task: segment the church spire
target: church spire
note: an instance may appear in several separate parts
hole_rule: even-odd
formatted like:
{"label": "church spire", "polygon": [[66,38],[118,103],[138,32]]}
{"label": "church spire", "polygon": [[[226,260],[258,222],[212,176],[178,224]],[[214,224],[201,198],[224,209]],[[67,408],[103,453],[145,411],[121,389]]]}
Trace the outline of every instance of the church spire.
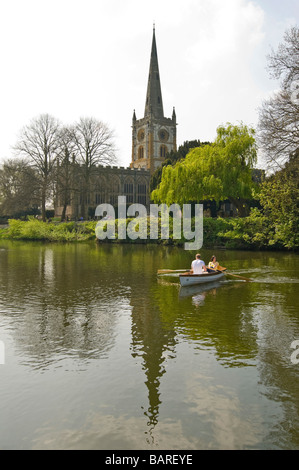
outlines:
{"label": "church spire", "polygon": [[158,61],[156,42],[155,33],[155,23],[153,29],[153,34],[150,64],[148,82],[146,99],[145,110],[145,117],[151,114],[156,118],[163,118],[164,116],[161,88]]}

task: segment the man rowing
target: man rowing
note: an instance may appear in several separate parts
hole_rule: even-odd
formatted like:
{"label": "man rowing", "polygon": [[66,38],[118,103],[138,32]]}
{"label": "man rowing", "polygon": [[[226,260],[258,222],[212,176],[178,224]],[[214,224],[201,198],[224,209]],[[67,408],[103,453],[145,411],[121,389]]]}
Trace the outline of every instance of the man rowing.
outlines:
{"label": "man rowing", "polygon": [[201,256],[200,254],[196,254],[195,260],[192,261],[191,265],[191,269],[194,275],[195,274],[202,274],[203,272],[207,272],[207,269],[204,261],[202,259],[201,261]]}

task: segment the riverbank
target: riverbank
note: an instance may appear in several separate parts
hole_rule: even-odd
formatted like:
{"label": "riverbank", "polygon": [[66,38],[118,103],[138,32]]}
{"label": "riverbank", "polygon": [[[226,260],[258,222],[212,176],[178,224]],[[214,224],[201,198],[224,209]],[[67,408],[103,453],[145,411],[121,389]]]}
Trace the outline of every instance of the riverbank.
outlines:
{"label": "riverbank", "polygon": [[[294,242],[289,247],[281,241],[273,232],[264,218],[254,218],[252,216],[245,218],[232,218],[228,219],[218,218],[204,218],[203,223],[203,247],[212,248],[251,250],[267,249],[276,250],[291,250],[296,251],[298,248]],[[98,241],[95,232],[97,221],[63,222],[43,222],[30,217],[28,221],[24,221],[11,219],[6,227],[0,229],[0,239],[17,240],[23,240],[53,242],[71,242]],[[179,239],[173,238],[172,228],[170,223],[170,229],[169,238],[165,240],[161,239],[160,226],[159,223],[158,239],[154,240],[150,239],[149,226],[148,222],[148,231],[146,239],[139,239],[133,240],[127,236],[127,239],[118,239],[118,222],[116,219],[115,224],[115,238],[111,240],[105,240],[102,242],[117,243],[146,243],[179,246],[183,246],[187,240],[183,236]],[[134,219],[127,219],[127,225]],[[191,229],[194,230],[194,223]]]}

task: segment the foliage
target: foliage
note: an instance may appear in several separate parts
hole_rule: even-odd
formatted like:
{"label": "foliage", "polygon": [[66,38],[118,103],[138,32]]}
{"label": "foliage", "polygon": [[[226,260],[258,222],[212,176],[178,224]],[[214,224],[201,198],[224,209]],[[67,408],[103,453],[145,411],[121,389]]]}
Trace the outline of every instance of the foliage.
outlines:
{"label": "foliage", "polygon": [[277,172],[273,175],[263,184],[260,196],[260,200],[264,213],[270,224],[275,230],[273,239],[273,243],[282,245],[287,248],[294,248],[299,245],[299,154],[298,150],[290,159],[290,160],[285,166],[283,170]]}
{"label": "foliage", "polygon": [[[255,207],[247,218],[204,218],[203,225],[203,248],[222,247],[229,249],[298,249],[298,231],[291,236],[285,225],[271,224],[270,219]],[[28,221],[10,220],[8,229],[0,229],[0,239],[23,240],[35,240],[51,242],[76,242],[92,240],[96,240],[95,231],[96,221],[79,223],[75,222],[61,223],[45,223],[32,218]],[[175,240],[170,226],[169,238],[165,240],[161,239],[160,224],[158,240],[150,240],[149,221],[147,226],[146,239],[131,240],[127,235],[125,240],[118,239],[118,221],[115,220],[115,239],[105,241],[119,243],[149,243],[182,246],[186,241],[183,235]],[[127,219],[127,225],[134,219]],[[194,230],[194,220],[191,228]],[[135,230],[139,230],[138,224]]]}
{"label": "foliage", "polygon": [[171,150],[166,156],[166,158],[160,167],[157,168],[151,177],[150,186],[150,190],[151,192],[158,187],[161,181],[162,176],[163,168],[169,165],[174,165],[178,161],[183,159],[189,153],[190,149],[200,147],[205,145],[209,145],[209,142],[201,143],[201,140],[195,140],[191,141],[186,141],[181,145],[179,146],[177,151]]}
{"label": "foliage", "polygon": [[260,197],[261,209],[253,208],[249,216],[243,219],[238,218],[230,220],[231,229],[220,233],[227,241],[226,245],[230,247],[256,248],[263,249],[271,248],[280,249],[288,249],[297,250],[299,246],[299,174],[298,153],[291,158],[290,162],[286,164],[284,169],[277,172],[266,180],[261,186]]}
{"label": "foliage", "polygon": [[229,220],[229,226],[226,231],[219,232],[219,236],[222,236],[226,240],[225,245],[227,248],[238,249],[261,249],[270,246],[269,239],[269,232],[270,230],[268,226],[266,217],[262,215],[259,209],[253,207],[249,216],[244,218],[233,218]]}
{"label": "foliage", "polygon": [[59,224],[42,222],[30,216],[28,221],[24,221],[12,219],[9,220],[9,227],[1,231],[0,237],[3,238],[25,240],[40,240],[54,242],[65,241],[63,242],[78,241],[84,241],[96,238],[95,237],[95,222],[85,222],[81,223],[71,222]]}
{"label": "foliage", "polygon": [[217,201],[229,199],[235,204],[239,211],[240,215],[244,215],[245,199],[252,199],[257,187],[252,180],[251,171],[257,157],[254,130],[242,124],[239,126],[228,124],[218,127],[216,141],[211,145],[207,145],[191,150],[184,160],[177,162],[174,167],[170,166],[164,167],[161,182],[158,188],[151,193],[155,203],[162,202],[168,204],[177,203],[181,205],[192,201],[197,202],[205,200],[213,200]]}

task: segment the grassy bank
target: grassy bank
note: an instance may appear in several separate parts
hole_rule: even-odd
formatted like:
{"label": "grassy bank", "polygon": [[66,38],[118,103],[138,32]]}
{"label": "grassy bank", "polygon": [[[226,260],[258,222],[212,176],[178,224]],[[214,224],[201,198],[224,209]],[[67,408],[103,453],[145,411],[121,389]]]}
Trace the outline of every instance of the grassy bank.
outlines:
{"label": "grassy bank", "polygon": [[53,242],[64,242],[85,241],[95,239],[95,228],[96,222],[69,222],[63,223],[43,222],[33,218],[29,218],[29,220],[25,221],[10,219],[8,227],[0,230],[0,239],[21,240],[31,240]]}
{"label": "grassy bank", "polygon": [[[0,230],[0,239],[41,241],[52,242],[76,242],[92,240],[96,240],[95,229],[98,221],[57,223],[55,222],[43,222],[30,217],[28,221],[24,221],[12,219],[9,222],[8,227]],[[225,230],[227,223],[222,219],[204,219],[204,244],[211,245],[219,245],[224,246],[225,239],[216,234],[221,230]],[[170,228],[169,238],[165,240],[161,240],[161,228],[159,223],[158,240],[150,240],[150,225],[148,220],[146,238],[145,240],[133,240],[127,235],[125,240],[118,240],[118,222],[116,219],[115,224],[115,239],[108,242],[147,243],[159,243],[167,245],[183,245],[186,241],[183,236],[179,239],[174,239],[171,225]],[[127,225],[134,219],[127,219],[126,223]],[[194,222],[191,229],[194,230]],[[138,232],[139,227],[135,228]]]}
{"label": "grassy bank", "polygon": [[[288,249],[297,250],[296,240],[289,237],[290,242],[289,245],[283,241],[278,232],[268,224],[266,219],[259,216],[252,216],[244,218],[221,219],[204,218],[203,229],[203,247],[221,247],[229,249],[257,250],[260,249],[277,249],[281,250]],[[26,221],[11,219],[7,228],[0,229],[0,239],[41,241],[50,242],[79,242],[92,240],[97,241],[95,230],[98,221],[56,223],[58,222],[42,222],[34,218],[30,218]],[[133,240],[127,235],[125,240],[118,240],[118,222],[116,219],[115,224],[115,238],[112,240],[104,240],[113,243],[155,243],[168,245],[181,246],[187,241],[183,236],[179,239],[174,239],[171,225],[169,236],[166,240],[161,240],[161,228],[159,223],[158,240],[150,240],[150,225],[148,220],[145,236],[145,240],[138,239]],[[127,225],[134,219],[127,219],[126,223]],[[194,220],[191,228],[194,230]],[[138,225],[135,230],[139,231]]]}

